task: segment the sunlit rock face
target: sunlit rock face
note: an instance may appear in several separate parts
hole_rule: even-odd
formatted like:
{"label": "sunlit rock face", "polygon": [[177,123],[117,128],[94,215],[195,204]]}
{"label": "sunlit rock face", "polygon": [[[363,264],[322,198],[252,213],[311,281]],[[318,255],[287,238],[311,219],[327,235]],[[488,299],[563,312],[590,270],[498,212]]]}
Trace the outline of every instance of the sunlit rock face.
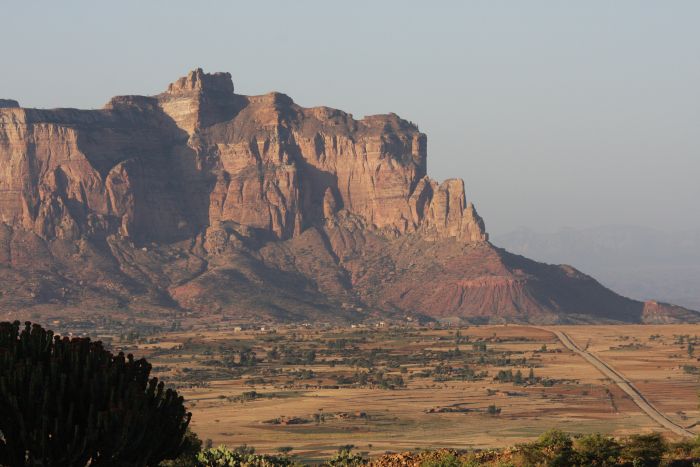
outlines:
{"label": "sunlit rock face", "polygon": [[424,229],[431,238],[454,237],[469,241],[486,240],[483,223],[466,199],[462,182],[453,179],[440,185],[426,177],[426,137],[413,125],[393,114],[368,117],[358,121],[342,111],[323,107],[304,109],[283,94],[275,93],[252,97],[236,95],[229,73],[206,74],[199,68],[169,85],[166,92],[154,97],[122,96],[113,98],[102,110],[83,111],[70,109],[44,110],[22,109],[12,103],[2,106],[0,136],[0,157],[3,164],[0,215],[4,223],[32,230],[44,238],[78,236],[98,231],[142,239],[173,239],[192,235],[223,222],[233,222],[277,239],[289,239],[333,213],[342,209],[362,217],[372,226],[399,234]]}
{"label": "sunlit rock face", "polygon": [[285,94],[237,95],[229,73],[206,74],[199,68],[169,85],[166,91],[155,96],[117,96],[99,110],[53,109],[24,109],[14,100],[0,99],[0,284],[0,309],[48,304],[100,308],[177,310],[227,314],[238,319],[310,320],[357,320],[367,316],[421,315],[492,322],[674,321],[695,319],[696,313],[662,304],[647,305],[621,297],[571,267],[544,265],[508,253],[489,244],[483,221],[467,198],[462,180],[434,181],[427,174],[427,138],[415,125],[393,114],[371,116],[358,120],[342,111],[325,107],[302,108]]}

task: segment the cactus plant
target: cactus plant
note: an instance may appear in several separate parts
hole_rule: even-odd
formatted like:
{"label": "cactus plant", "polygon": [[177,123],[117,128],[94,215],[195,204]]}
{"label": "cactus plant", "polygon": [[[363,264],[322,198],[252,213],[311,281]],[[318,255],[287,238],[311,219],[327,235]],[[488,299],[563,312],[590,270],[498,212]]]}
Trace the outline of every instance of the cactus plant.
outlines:
{"label": "cactus plant", "polygon": [[0,323],[0,465],[84,466],[117,465],[145,466],[158,464],[162,460],[178,456],[191,415],[184,407],[183,398],[154,378],[149,378],[151,366],[145,359],[136,360],[132,355],[114,355],[103,347],[101,342],[83,338],[59,337],[37,325],[27,322],[23,328],[17,321]]}

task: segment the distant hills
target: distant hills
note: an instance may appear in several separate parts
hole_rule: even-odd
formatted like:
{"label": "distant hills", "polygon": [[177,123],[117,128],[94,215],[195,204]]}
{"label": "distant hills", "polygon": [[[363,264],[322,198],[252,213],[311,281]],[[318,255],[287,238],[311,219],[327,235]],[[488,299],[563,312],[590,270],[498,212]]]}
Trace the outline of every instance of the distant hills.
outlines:
{"label": "distant hills", "polygon": [[700,230],[677,232],[664,232],[643,226],[627,225],[613,225],[582,229],[565,229],[552,233],[544,233],[523,229],[504,234],[492,235],[494,243],[516,253],[544,262],[573,264],[583,271],[596,277],[605,285],[624,295],[643,300],[654,299],[670,302],[700,310]]}

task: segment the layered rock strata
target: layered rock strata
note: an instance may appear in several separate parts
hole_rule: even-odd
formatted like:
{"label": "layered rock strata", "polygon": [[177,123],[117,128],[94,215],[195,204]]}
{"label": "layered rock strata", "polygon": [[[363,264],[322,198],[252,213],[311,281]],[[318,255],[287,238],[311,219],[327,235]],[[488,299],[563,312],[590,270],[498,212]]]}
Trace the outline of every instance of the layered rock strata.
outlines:
{"label": "layered rock strata", "polygon": [[236,95],[229,73],[208,74],[197,68],[156,96],[117,96],[99,110],[22,109],[16,101],[0,100],[0,273],[6,285],[0,308],[41,304],[143,307],[226,313],[248,319],[362,319],[370,309],[374,316],[415,314],[492,321],[625,321],[691,319],[696,315],[660,304],[651,306],[620,297],[572,268],[544,265],[516,257],[491,245],[482,220],[465,194],[464,183],[456,178],[439,183],[427,176],[427,138],[415,125],[392,114],[355,119],[348,113],[325,107],[303,108],[281,93],[252,96]]}

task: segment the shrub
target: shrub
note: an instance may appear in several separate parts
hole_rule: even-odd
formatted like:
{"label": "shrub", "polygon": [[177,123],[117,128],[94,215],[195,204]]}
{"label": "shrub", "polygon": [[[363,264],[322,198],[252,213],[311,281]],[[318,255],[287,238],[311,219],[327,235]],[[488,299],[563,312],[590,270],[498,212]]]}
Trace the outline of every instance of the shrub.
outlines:
{"label": "shrub", "polygon": [[668,450],[671,455],[678,457],[685,457],[700,458],[700,435],[694,438],[689,440],[682,440],[674,443],[668,447]]}
{"label": "shrub", "polygon": [[458,456],[451,452],[442,452],[437,455],[422,462],[420,467],[461,467],[466,464],[460,460]]}
{"label": "shrub", "polygon": [[200,467],[197,461],[197,457],[202,448],[203,444],[200,438],[192,431],[188,428],[182,444],[182,450],[179,456],[172,460],[168,460],[164,461],[159,464],[160,467]]}
{"label": "shrub", "polygon": [[341,448],[336,455],[327,461],[324,465],[331,467],[349,467],[365,465],[368,461],[360,454],[356,454],[351,452],[351,448]]}
{"label": "shrub", "polygon": [[576,461],[576,465],[586,466],[607,467],[616,465],[621,453],[621,445],[611,437],[605,436],[597,433],[583,436],[575,441]]}
{"label": "shrub", "polygon": [[622,458],[636,466],[653,467],[659,465],[667,448],[665,441],[659,433],[633,435],[626,439],[622,448]]}
{"label": "shrub", "polygon": [[79,338],[61,338],[28,321],[20,332],[20,322],[0,323],[0,464],[17,466],[28,465],[156,465],[162,460],[176,458],[182,450],[182,441],[191,416],[185,410],[182,399],[175,390],[167,389],[155,378],[149,379],[151,367],[144,359],[135,360],[132,355],[114,355],[103,348],[101,343]]}
{"label": "shrub", "polygon": [[553,429],[546,432],[539,437],[537,441],[520,446],[520,451],[525,461],[526,465],[533,465],[553,467],[568,467],[573,465],[574,460],[573,441],[569,435],[557,429]]}
{"label": "shrub", "polygon": [[281,467],[294,465],[292,461],[287,457],[280,457],[268,455],[255,454],[253,449],[236,449],[232,450],[224,446],[206,449],[197,455],[198,467],[237,467],[241,466],[254,467]]}

